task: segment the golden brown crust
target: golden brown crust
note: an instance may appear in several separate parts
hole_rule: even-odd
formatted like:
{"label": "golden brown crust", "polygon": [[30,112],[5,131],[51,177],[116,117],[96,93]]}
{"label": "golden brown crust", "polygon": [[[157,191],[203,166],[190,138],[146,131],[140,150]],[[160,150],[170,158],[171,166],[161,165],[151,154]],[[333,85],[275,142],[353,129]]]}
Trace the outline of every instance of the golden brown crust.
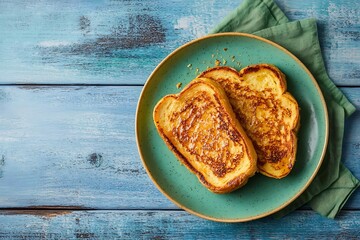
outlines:
{"label": "golden brown crust", "polygon": [[295,99],[290,93],[286,92],[287,88],[285,76],[277,67],[269,64],[258,64],[244,68],[238,73],[235,69],[227,67],[215,67],[204,72],[198,77],[207,77],[216,81],[222,85],[239,120],[248,135],[252,140],[258,156],[258,168],[261,173],[267,176],[275,178],[282,178],[289,174],[294,164],[297,147],[297,139],[296,134],[299,127],[299,108]]}
{"label": "golden brown crust", "polygon": [[217,83],[205,78],[199,78],[191,82],[181,93],[167,96],[160,100],[154,109],[153,115],[154,121],[159,133],[169,148],[186,167],[197,176],[202,183],[210,190],[217,193],[224,193],[232,191],[244,185],[249,177],[253,176],[256,171],[256,153],[251,142],[238,122],[224,91],[221,86]]}

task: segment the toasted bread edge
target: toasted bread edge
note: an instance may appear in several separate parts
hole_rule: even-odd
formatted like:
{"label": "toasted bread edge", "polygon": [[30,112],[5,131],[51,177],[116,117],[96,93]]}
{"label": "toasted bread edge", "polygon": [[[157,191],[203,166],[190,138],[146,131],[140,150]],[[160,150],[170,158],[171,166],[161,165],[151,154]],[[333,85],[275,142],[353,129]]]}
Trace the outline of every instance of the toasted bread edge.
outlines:
{"label": "toasted bread edge", "polygon": [[[199,75],[199,77],[208,77],[207,75],[214,71],[221,70],[229,72],[235,76],[237,76],[240,82],[244,74],[251,72],[255,72],[262,68],[266,68],[274,72],[279,80],[280,85],[282,94],[282,96],[287,98],[296,105],[298,112],[296,120],[295,119],[293,128],[290,133],[293,140],[292,152],[288,155],[288,163],[291,167],[284,173],[278,175],[274,175],[264,170],[262,166],[258,164],[258,171],[262,174],[269,177],[280,179],[288,175],[291,171],[296,159],[297,145],[297,133],[300,127],[300,117],[299,108],[298,104],[296,100],[287,90],[287,86],[286,77],[283,72],[281,72],[279,68],[271,64],[260,63],[262,64],[258,64],[250,65],[242,69],[238,72],[236,69],[226,66],[220,66],[211,68],[206,70]],[[284,160],[281,160],[277,163],[281,164]],[[276,165],[277,164],[271,163],[266,164],[272,164]]]}
{"label": "toasted bread edge", "polygon": [[[153,118],[154,122],[159,134],[164,141],[167,146],[171,150],[184,166],[188,168],[192,173],[196,175],[200,182],[211,191],[215,193],[228,193],[233,191],[245,185],[250,177],[251,177],[256,173],[257,169],[257,155],[252,143],[238,121],[229,101],[226,96],[225,92],[219,83],[216,82],[207,78],[198,77],[193,80],[179,93],[175,94],[171,94],[164,97],[158,102],[154,108],[153,114]],[[156,120],[158,112],[158,107],[170,98],[179,98],[180,94],[184,92],[195,84],[199,83],[204,82],[210,85],[213,89],[215,88],[221,92],[218,97],[224,107],[225,107],[226,111],[230,116],[231,123],[240,133],[240,135],[246,145],[245,149],[249,157],[250,163],[250,169],[246,172],[249,174],[241,174],[227,183],[224,187],[216,187],[209,183],[205,178],[202,173],[196,170],[172,143]]]}
{"label": "toasted bread edge", "polygon": [[[300,115],[298,103],[291,93],[287,91],[287,82],[285,74],[277,67],[275,65],[262,63],[263,64],[250,65],[240,70],[240,75],[241,77],[249,71],[254,71],[254,69],[266,68],[270,70],[275,73],[277,77],[280,81],[280,85],[282,89],[282,96],[287,98],[296,105],[298,115],[297,113],[296,119],[294,122],[293,127],[290,132],[293,145],[292,146],[291,151],[284,159],[288,156],[287,161],[289,166],[288,171],[284,172],[282,171],[277,175],[272,174],[262,168],[264,167],[258,167],[259,172],[264,175],[270,177],[277,179],[283,178],[289,175],[294,165],[296,160],[297,146],[297,134],[300,127]],[[283,159],[278,162],[280,165],[283,161]],[[275,166],[278,163],[274,163]]]}

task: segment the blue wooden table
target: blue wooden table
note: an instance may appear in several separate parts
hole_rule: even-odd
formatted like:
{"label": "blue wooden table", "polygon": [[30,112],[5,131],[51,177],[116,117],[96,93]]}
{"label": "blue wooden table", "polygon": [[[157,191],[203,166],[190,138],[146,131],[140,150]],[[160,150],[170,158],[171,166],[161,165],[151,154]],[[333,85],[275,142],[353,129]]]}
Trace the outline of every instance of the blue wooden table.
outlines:
{"label": "blue wooden table", "polygon": [[[131,1],[37,1],[1,0],[0,8],[0,239],[48,238],[53,239],[86,238],[92,239],[107,238],[153,238],[157,239],[190,238],[317,238],[360,238],[360,191],[355,192],[336,219],[332,220],[322,217],[306,206],[279,220],[268,218],[237,224],[224,224],[201,219],[179,209],[158,191],[146,174],[137,151],[134,129],[136,105],[143,85],[150,73],[165,56],[184,43],[207,34],[220,20],[238,6],[241,1],[224,0],[166,1],[135,0]],[[277,0],[278,4],[292,21],[314,16],[318,21],[320,41],[329,75],[358,109],[360,108],[360,4],[358,0],[301,1]],[[356,112],[347,120],[343,148],[343,163],[360,179],[360,113]]]}

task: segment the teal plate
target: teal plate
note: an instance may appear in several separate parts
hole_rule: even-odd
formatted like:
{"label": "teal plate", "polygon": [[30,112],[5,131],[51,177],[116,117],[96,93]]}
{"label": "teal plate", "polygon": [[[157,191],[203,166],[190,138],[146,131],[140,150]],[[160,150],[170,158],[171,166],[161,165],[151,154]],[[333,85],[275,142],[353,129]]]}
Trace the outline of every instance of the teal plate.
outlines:
{"label": "teal plate", "polygon": [[[188,43],[177,49],[162,61],[153,72],[145,84],[138,104],[136,116],[136,135],[139,152],[144,166],[148,174],[160,191],[178,206],[193,214],[211,220],[225,222],[242,222],[264,217],[282,209],[298,197],[308,186],[318,171],[325,153],[328,137],[328,118],[326,106],[321,91],[312,75],[298,59],[284,48],[268,40],[250,34],[234,33],[221,33],[207,36]],[[298,146],[296,162],[292,171],[288,176],[280,180],[274,179],[258,174],[251,178],[245,186],[229,194],[215,194],[206,189],[198,180],[196,176],[191,173],[182,165],[168,148],[159,135],[154,125],[152,115],[155,104],[163,97],[168,94],[177,93],[200,73],[208,68],[215,65],[216,60],[222,65],[233,67],[238,70],[250,64],[265,63],[274,64],[282,70],[287,77],[288,90],[297,100],[300,107],[300,127],[298,135]],[[177,83],[182,83],[182,88],[177,88]]]}

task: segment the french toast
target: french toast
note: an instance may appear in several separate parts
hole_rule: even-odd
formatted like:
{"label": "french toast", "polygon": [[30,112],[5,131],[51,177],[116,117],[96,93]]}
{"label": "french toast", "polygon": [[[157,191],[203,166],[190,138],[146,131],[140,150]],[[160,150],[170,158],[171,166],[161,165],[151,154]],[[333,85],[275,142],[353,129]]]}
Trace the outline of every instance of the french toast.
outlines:
{"label": "french toast", "polygon": [[156,105],[153,112],[153,118],[158,132],[169,148],[176,156],[190,171],[196,175],[201,183],[214,193],[227,193],[235,190],[246,184],[249,178],[254,175],[257,170],[257,155],[250,139],[248,138],[236,117],[221,85],[207,78],[197,78],[190,82],[180,93],[165,96]]}
{"label": "french toast", "polygon": [[277,67],[267,64],[259,64],[246,67],[239,72],[232,68],[228,67],[215,67],[207,70],[198,76],[212,79],[221,84],[225,91],[236,115],[240,123],[253,143],[258,157],[257,166],[260,173],[270,177],[279,179],[288,175],[292,169],[295,161],[297,146],[297,133],[299,126],[299,108],[296,100],[287,90],[287,86],[285,76]]}

